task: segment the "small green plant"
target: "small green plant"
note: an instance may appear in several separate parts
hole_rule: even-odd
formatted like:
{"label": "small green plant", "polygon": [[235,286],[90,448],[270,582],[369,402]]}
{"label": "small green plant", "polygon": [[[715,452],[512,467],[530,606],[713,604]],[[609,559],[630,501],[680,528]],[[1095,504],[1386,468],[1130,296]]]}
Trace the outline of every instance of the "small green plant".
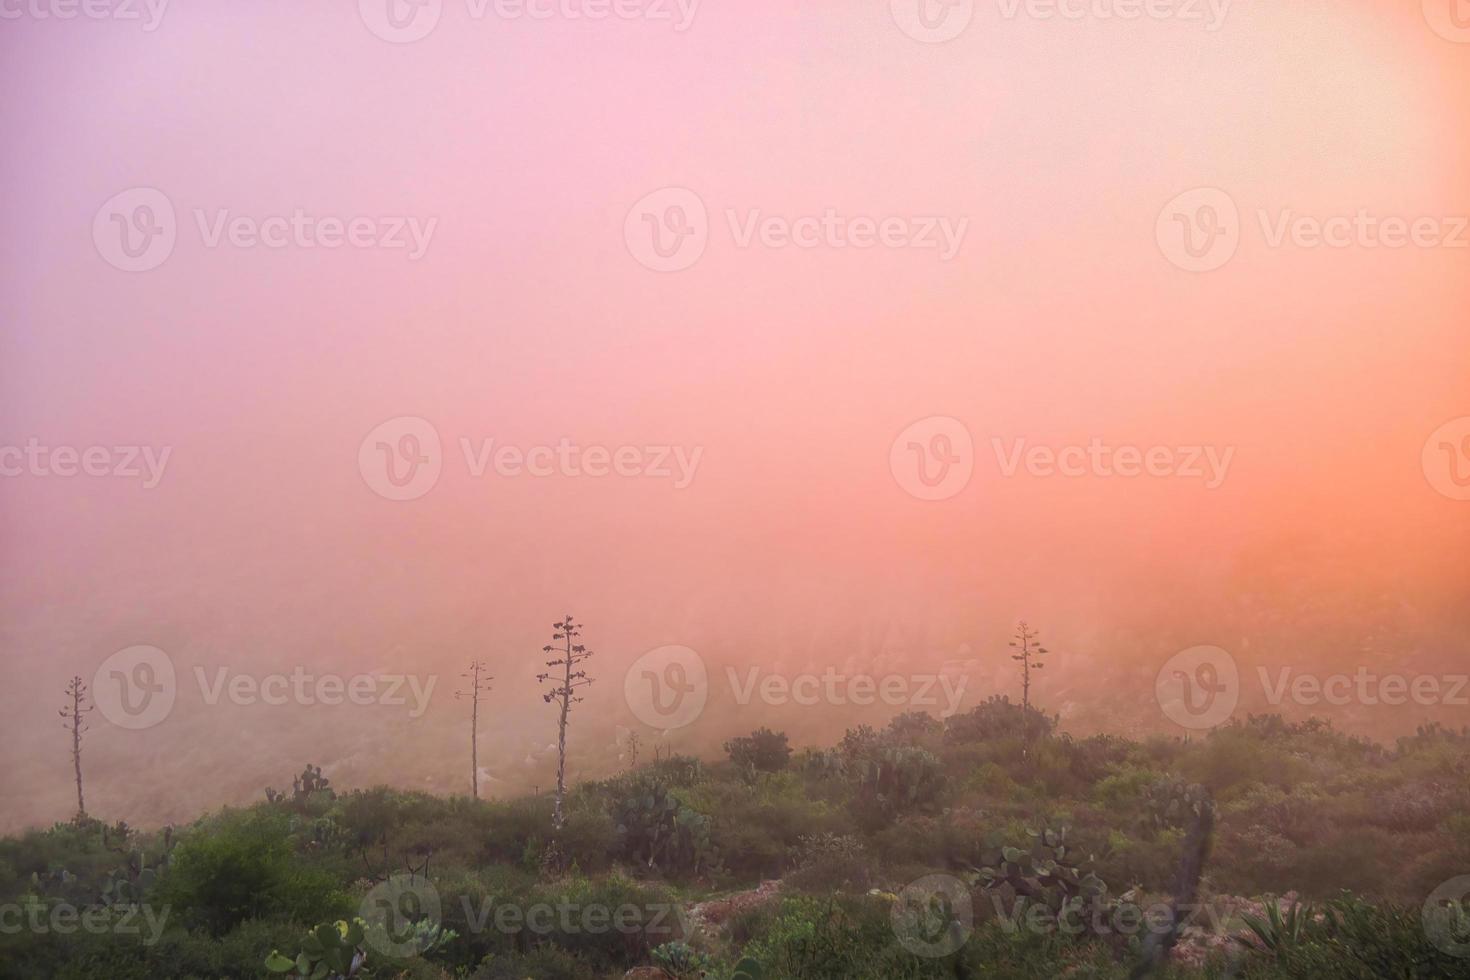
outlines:
{"label": "small green plant", "polygon": [[265,966],[271,973],[313,980],[345,980],[349,978],[366,977],[365,923],[359,918],[349,922],[340,920],[334,924],[322,924],[310,931],[302,942],[302,949],[294,959],[274,950],[266,957]]}
{"label": "small green plant", "polygon": [[1178,776],[1159,780],[1143,789],[1143,801],[1145,808],[1144,829],[1152,837],[1164,831],[1186,829],[1198,818],[1203,809],[1212,804],[1208,791],[1198,784],[1191,784]]}
{"label": "small green plant", "polygon": [[678,940],[656,947],[650,954],[654,963],[678,980],[698,980],[713,966],[709,957],[695,950],[683,941]]}
{"label": "small green plant", "polygon": [[1265,919],[1244,913],[1242,919],[1253,934],[1253,938],[1237,940],[1244,944],[1279,957],[1297,949],[1310,938],[1313,923],[1317,920],[1317,913],[1313,906],[1294,902],[1283,912],[1280,904],[1273,898],[1267,898]]}

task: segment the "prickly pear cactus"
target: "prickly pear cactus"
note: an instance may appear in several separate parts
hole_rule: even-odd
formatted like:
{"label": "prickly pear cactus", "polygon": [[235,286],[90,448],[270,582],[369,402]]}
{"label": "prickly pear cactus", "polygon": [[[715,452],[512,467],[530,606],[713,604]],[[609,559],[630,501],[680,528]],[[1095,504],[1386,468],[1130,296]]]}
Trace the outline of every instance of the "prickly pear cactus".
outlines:
{"label": "prickly pear cactus", "polygon": [[293,959],[274,950],[266,959],[265,967],[273,974],[312,980],[347,980],[362,975],[367,959],[365,944],[365,925],[361,919],[355,919],[351,922],[342,921],[317,926],[303,939],[301,952]]}
{"label": "prickly pear cactus", "polygon": [[1019,900],[1037,903],[1058,914],[1068,911],[1080,911],[1108,901],[1108,886],[1094,873],[1079,866],[1067,838],[1067,828],[1043,828],[1026,831],[1034,842],[1029,850],[1012,847],[1003,847],[993,862],[976,870],[976,880],[987,890],[1009,885]]}
{"label": "prickly pear cactus", "polygon": [[613,814],[622,847],[632,857],[650,867],[670,871],[698,871],[710,864],[714,857],[710,836],[711,827],[708,817],[686,806],[660,781],[641,780],[631,785],[629,794],[614,803]]}
{"label": "prickly pear cactus", "polygon": [[1201,785],[1192,785],[1177,776],[1159,781],[1144,789],[1145,830],[1154,834],[1167,830],[1186,829],[1199,819],[1204,808],[1212,805],[1208,792]]}

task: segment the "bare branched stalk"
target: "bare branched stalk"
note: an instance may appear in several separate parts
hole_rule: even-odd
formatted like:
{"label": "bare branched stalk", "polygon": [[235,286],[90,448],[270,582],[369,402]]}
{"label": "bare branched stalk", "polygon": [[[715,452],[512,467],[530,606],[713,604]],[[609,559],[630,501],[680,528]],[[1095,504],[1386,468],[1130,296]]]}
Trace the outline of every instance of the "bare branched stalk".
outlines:
{"label": "bare branched stalk", "polygon": [[472,704],[471,721],[471,755],[472,797],[478,800],[478,771],[477,748],[478,710],[481,693],[491,689],[490,683],[495,678],[483,672],[487,669],[484,661],[476,660],[471,663],[471,670],[461,675],[471,680],[469,690],[456,692],[456,698],[469,698]]}
{"label": "bare branched stalk", "polygon": [[1038,643],[1039,632],[1031,629],[1023,620],[1018,626],[1016,633],[1016,640],[1009,643],[1011,647],[1019,649],[1019,653],[1013,655],[1013,660],[1022,663],[1023,677],[1022,731],[1023,739],[1022,751],[1024,760],[1028,759],[1031,738],[1030,709],[1030,700],[1029,696],[1032,670],[1041,670],[1044,666],[1039,659],[1049,651]]}
{"label": "bare branched stalk", "polygon": [[574,640],[580,636],[582,624],[574,622],[569,613],[562,621],[554,624],[553,641],[561,641],[559,645],[545,645],[542,652],[560,654],[545,663],[552,671],[538,675],[538,681],[556,685],[542,696],[545,702],[559,704],[558,739],[558,761],[556,791],[554,807],[554,827],[559,831],[565,823],[565,808],[566,737],[569,714],[572,704],[585,700],[575,692],[593,682],[585,671],[576,666],[592,656],[592,652]]}
{"label": "bare branched stalk", "polygon": [[71,702],[58,711],[64,722],[64,726],[70,730],[72,735],[72,753],[78,804],[78,818],[85,817],[85,809],[81,763],[82,734],[90,729],[85,722],[85,715],[94,709],[88,701],[88,690],[80,676],[73,676],[65,691]]}

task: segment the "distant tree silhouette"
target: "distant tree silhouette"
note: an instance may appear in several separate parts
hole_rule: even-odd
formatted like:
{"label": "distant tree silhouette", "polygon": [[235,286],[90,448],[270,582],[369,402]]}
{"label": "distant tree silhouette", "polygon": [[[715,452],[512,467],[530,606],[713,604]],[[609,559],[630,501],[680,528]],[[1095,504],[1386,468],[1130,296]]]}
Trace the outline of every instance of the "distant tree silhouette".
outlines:
{"label": "distant tree silhouette", "polygon": [[60,709],[59,714],[63,718],[64,726],[70,730],[72,735],[72,754],[78,803],[78,819],[84,817],[86,813],[85,809],[81,763],[82,735],[90,728],[85,722],[85,715],[94,709],[88,701],[88,690],[80,676],[74,676],[64,691],[70,700],[69,704]]}
{"label": "distant tree silhouette", "polygon": [[1022,732],[1023,739],[1022,750],[1023,759],[1028,758],[1031,735],[1029,720],[1031,675],[1032,670],[1041,670],[1044,666],[1039,659],[1049,651],[1038,643],[1039,632],[1031,629],[1025,621],[1021,621],[1016,629],[1016,639],[1008,644],[1019,651],[1012,659],[1022,664],[1023,679]]}
{"label": "distant tree silhouette", "polygon": [[460,675],[471,680],[468,691],[455,692],[456,699],[467,698],[471,700],[472,707],[471,718],[471,752],[472,798],[478,800],[478,772],[477,749],[478,707],[481,692],[490,690],[490,682],[495,678],[484,673],[486,666],[483,661],[477,660],[471,662],[470,671]]}
{"label": "distant tree silhouette", "polygon": [[553,683],[553,687],[542,696],[545,702],[559,704],[557,778],[553,820],[555,829],[561,829],[565,822],[565,808],[566,734],[571,705],[585,700],[575,692],[593,682],[584,670],[577,666],[593,655],[584,645],[574,642],[581,634],[582,623],[574,623],[569,613],[562,621],[554,624],[553,641],[561,641],[561,646],[545,645],[542,651],[548,653],[556,652],[560,655],[546,662],[552,671],[538,675],[538,681]]}

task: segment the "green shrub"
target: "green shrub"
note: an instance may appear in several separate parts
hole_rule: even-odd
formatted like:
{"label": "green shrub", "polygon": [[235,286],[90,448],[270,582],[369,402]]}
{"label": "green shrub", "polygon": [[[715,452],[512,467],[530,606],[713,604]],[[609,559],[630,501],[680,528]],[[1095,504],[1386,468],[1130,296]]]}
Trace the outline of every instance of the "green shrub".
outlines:
{"label": "green shrub", "polygon": [[219,936],[247,919],[277,916],[305,923],[346,916],[353,904],[329,873],[304,865],[294,857],[286,815],[259,810],[228,812],[185,837],[175,849],[171,868],[158,884],[157,901],[170,908],[187,924],[196,924]]}
{"label": "green shrub", "polygon": [[746,736],[736,737],[726,742],[724,747],[731,760],[737,767],[763,772],[777,772],[786,768],[792,753],[786,734],[763,727]]}

